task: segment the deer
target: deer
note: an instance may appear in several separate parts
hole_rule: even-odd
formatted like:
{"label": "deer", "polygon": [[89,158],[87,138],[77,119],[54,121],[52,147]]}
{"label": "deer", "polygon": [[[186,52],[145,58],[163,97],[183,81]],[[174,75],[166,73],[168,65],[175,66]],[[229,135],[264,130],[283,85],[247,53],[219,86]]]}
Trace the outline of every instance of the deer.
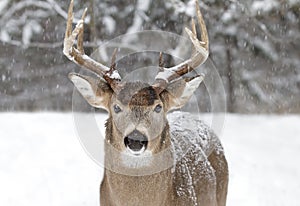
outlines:
{"label": "deer", "polygon": [[133,82],[123,81],[116,67],[116,52],[113,53],[111,65],[107,66],[93,59],[84,53],[83,40],[84,21],[87,14],[87,8],[73,30],[72,28],[73,16],[73,0],[70,1],[63,52],[66,57],[78,65],[94,73],[96,76],[69,73],[69,78],[82,96],[92,107],[103,109],[108,112],[108,118],[105,125],[105,161],[104,176],[100,186],[100,206],[136,206],[140,205],[151,206],[225,206],[226,204],[229,177],[228,166],[223,147],[219,139],[212,129],[194,116],[185,112],[177,111],[187,103],[204,78],[202,74],[191,77],[184,76],[206,61],[209,54],[209,40],[205,23],[197,0],[195,4],[197,21],[201,31],[201,39],[197,39],[196,22],[192,19],[192,29],[184,28],[194,47],[191,57],[179,64],[171,67],[164,67],[162,53],[159,57],[159,70],[152,85],[138,81]]}

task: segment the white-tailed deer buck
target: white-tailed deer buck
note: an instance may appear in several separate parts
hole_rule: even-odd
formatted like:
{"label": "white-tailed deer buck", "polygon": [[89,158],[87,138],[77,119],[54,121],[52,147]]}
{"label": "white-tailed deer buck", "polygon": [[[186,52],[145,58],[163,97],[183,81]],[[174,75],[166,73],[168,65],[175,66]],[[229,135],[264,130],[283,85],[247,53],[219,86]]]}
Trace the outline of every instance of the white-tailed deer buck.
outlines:
{"label": "white-tailed deer buck", "polygon": [[[196,15],[201,31],[201,41],[197,39],[195,22],[192,20],[192,30],[186,30],[195,48],[191,58],[178,65],[168,68],[163,67],[161,54],[159,65],[160,69],[152,85],[139,82],[122,82],[115,63],[115,53],[113,54],[112,63],[110,68],[85,55],[83,47],[83,34],[85,13],[72,32],[73,10],[73,1],[71,1],[64,43],[64,54],[72,61],[79,65],[84,67],[98,75],[97,79],[87,76],[71,73],[69,77],[83,97],[94,107],[108,110],[109,117],[106,124],[105,169],[100,191],[100,202],[102,206],[122,206],[126,205],[139,206],[190,206],[194,205],[203,206],[225,206],[228,186],[228,167],[221,144],[218,138],[205,124],[186,113],[176,112],[167,117],[167,113],[175,109],[181,108],[188,101],[203,79],[202,75],[191,78],[181,78],[186,74],[201,64],[205,62],[208,56],[208,37],[206,27],[198,3],[196,3]],[[77,38],[77,48],[73,46]]]}

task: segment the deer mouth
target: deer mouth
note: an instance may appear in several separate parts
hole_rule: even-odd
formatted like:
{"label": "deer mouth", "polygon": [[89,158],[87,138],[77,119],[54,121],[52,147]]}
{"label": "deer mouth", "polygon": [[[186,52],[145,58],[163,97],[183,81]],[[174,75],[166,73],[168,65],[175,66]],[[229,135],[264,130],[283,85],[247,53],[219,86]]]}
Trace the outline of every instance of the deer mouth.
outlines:
{"label": "deer mouth", "polygon": [[135,155],[139,155],[143,153],[146,149],[148,144],[148,138],[140,132],[138,130],[134,130],[134,131],[124,138],[124,143],[129,152]]}

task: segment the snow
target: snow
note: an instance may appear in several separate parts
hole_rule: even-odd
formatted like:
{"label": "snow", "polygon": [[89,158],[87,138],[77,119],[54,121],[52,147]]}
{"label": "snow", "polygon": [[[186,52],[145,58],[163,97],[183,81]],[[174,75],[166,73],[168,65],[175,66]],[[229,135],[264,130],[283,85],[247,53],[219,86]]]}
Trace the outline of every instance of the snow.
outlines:
{"label": "snow", "polygon": [[225,125],[224,137],[222,139],[230,166],[230,178],[229,205],[255,205],[259,206],[276,205],[286,205],[295,206],[299,204],[300,174],[300,167],[297,159],[299,156],[300,140],[298,136],[300,132],[299,124],[300,120],[300,116],[238,116],[234,115],[227,118]]}
{"label": "snow", "polygon": [[279,58],[278,54],[277,54],[276,50],[272,44],[268,41],[263,40],[259,38],[254,38],[253,41],[253,45],[254,45],[265,55],[273,61],[277,61]]}
{"label": "snow", "polygon": [[123,40],[123,42],[129,43],[134,41],[136,40],[136,36],[133,34],[135,33],[141,30],[142,30],[142,28],[145,18],[148,18],[145,14],[149,9],[151,5],[152,0],[138,0],[137,3],[136,12],[135,10],[134,20],[132,24],[127,30],[126,34],[131,34],[133,35],[126,36]]}
{"label": "snow", "polygon": [[[0,113],[0,194],[0,205],[7,206],[29,205],[60,206],[99,205],[99,187],[103,173],[102,168],[98,167],[84,152],[76,135],[72,113]],[[297,159],[300,154],[299,124],[300,116],[292,115],[287,116],[263,115],[226,115],[225,128],[221,138],[229,164],[230,174],[230,181],[228,197],[228,206],[240,205],[245,206],[270,206],[280,206],[284,205],[295,206],[299,204],[300,178],[300,166]],[[99,115],[98,120],[104,121],[107,115]],[[211,115],[204,115],[203,119],[209,119]]]}
{"label": "snow", "polygon": [[1,30],[0,33],[0,40],[4,42],[9,42],[11,39],[7,31],[8,30]]}
{"label": "snow", "polygon": [[103,24],[104,24],[106,29],[108,33],[109,34],[113,34],[116,30],[116,21],[110,16],[104,16],[103,19]]}
{"label": "snow", "polygon": [[254,94],[257,95],[257,96],[261,101],[266,103],[270,103],[271,97],[270,99],[270,95],[268,98],[266,94],[258,84],[257,82],[249,82],[248,86],[250,91]]}
{"label": "snow", "polygon": [[190,0],[187,2],[186,3],[179,0],[168,0],[170,1],[166,1],[166,8],[173,8],[174,10],[175,15],[178,16],[178,14],[185,13],[187,16],[194,17],[195,13],[195,0]]}
{"label": "snow", "polygon": [[291,7],[296,5],[299,4],[299,0],[288,0],[288,3]]}
{"label": "snow", "polygon": [[23,30],[22,37],[22,41],[25,46],[29,45],[34,34],[37,34],[41,32],[42,30],[42,28],[38,22],[34,20],[32,20],[28,22],[24,25]]}
{"label": "snow", "polygon": [[224,23],[226,23],[230,22],[233,18],[233,12],[232,14],[231,10],[227,10],[229,11],[225,11],[221,18]]}
{"label": "snow", "polygon": [[254,13],[254,15],[259,12],[263,12],[265,13],[269,12],[274,9],[279,7],[280,5],[280,3],[276,0],[262,0],[257,1],[255,1],[252,3],[251,10],[253,15]]}
{"label": "snow", "polygon": [[[189,113],[176,111],[170,114],[168,118],[170,125],[171,140],[173,149],[175,156],[174,156],[176,163],[175,171],[178,177],[177,181],[176,190],[178,196],[183,197],[186,201],[190,200],[193,204],[191,205],[197,206],[196,185],[202,175],[207,180],[212,180],[214,177],[213,170],[206,158],[210,154],[212,153],[214,149],[213,145],[218,145],[218,140],[214,134],[211,131],[209,127],[197,118],[195,118],[191,115]],[[223,148],[216,146],[216,153],[223,153]],[[195,162],[195,164],[191,164],[191,162]],[[190,137],[188,138],[182,138],[184,137]]]}
{"label": "snow", "polygon": [[151,7],[152,0],[138,0],[137,5],[137,10],[145,12],[149,9],[150,5]]}
{"label": "snow", "polygon": [[121,80],[121,77],[117,70],[114,70],[110,76],[111,79]]}
{"label": "snow", "polygon": [[190,0],[186,5],[185,11],[186,15],[192,17],[194,16],[196,12],[195,11],[195,2],[194,0]]}
{"label": "snow", "polygon": [[7,6],[9,2],[9,0],[1,0],[0,5],[0,13],[1,15],[3,11]]}
{"label": "snow", "polygon": [[54,206],[73,205],[77,206],[82,205],[98,205],[98,193],[102,170],[96,167],[92,161],[85,155],[76,137],[73,126],[72,114],[1,114],[0,119],[0,189],[1,193],[0,200],[0,205],[4,206],[25,205],[23,206],[45,205]]}

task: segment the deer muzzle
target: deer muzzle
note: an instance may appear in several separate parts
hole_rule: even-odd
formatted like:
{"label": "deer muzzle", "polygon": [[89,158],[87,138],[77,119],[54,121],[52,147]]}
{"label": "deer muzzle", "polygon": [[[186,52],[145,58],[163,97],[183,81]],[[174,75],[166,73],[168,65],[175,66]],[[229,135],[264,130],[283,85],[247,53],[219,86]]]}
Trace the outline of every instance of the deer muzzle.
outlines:
{"label": "deer muzzle", "polygon": [[145,151],[147,147],[148,143],[148,138],[143,134],[137,130],[135,130],[132,132],[124,138],[124,143],[126,147],[131,153],[135,155],[139,155]]}

